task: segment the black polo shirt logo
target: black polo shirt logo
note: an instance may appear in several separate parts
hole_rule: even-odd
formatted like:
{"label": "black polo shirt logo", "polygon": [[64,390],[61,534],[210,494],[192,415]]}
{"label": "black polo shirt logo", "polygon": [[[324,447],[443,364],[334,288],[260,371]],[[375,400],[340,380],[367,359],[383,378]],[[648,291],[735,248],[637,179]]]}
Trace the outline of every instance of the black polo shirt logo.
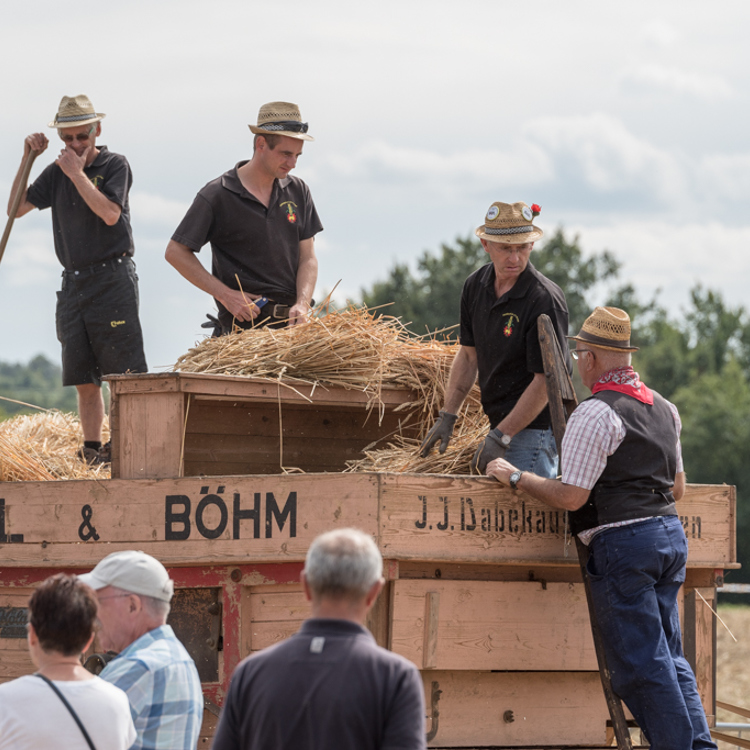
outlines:
{"label": "black polo shirt logo", "polygon": [[282,203],[281,202],[280,207],[285,208],[287,213],[287,220],[294,225],[297,221],[297,204],[291,201],[286,201]]}
{"label": "black polo shirt logo", "polygon": [[503,333],[505,337],[510,337],[513,332],[513,328],[516,322],[520,322],[520,318],[516,314],[512,313],[504,313],[502,317],[507,319],[503,328]]}
{"label": "black polo shirt logo", "polygon": [[91,178],[90,179],[95,188],[101,191],[101,186],[103,185],[104,179],[103,175],[98,174]]}

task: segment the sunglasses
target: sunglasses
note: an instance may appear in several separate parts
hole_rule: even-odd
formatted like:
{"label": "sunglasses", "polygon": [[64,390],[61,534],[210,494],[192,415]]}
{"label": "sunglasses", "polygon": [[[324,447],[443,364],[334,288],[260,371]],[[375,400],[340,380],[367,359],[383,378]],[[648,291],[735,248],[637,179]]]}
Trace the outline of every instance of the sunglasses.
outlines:
{"label": "sunglasses", "polygon": [[96,130],[96,126],[94,126],[87,132],[89,133],[84,133],[72,135],[68,134],[60,134],[60,138],[66,143],[72,143],[76,141],[83,143],[88,141],[90,137],[94,132]]}

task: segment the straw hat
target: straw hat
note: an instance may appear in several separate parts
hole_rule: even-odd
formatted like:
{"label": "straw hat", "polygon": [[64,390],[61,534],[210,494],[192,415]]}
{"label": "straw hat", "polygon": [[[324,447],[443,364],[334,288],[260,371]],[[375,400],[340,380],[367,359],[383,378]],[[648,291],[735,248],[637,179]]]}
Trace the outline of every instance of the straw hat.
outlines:
{"label": "straw hat", "polygon": [[612,307],[596,307],[592,314],[585,320],[580,331],[577,336],[567,336],[568,339],[579,341],[600,348],[612,351],[619,351],[630,352],[637,351],[639,347],[634,347],[630,345],[631,326],[630,319],[627,313],[620,309]]}
{"label": "straw hat", "polygon": [[54,120],[49,123],[48,127],[61,129],[65,128],[76,127],[92,123],[98,122],[106,116],[104,113],[96,113],[92,104],[88,97],[84,95],[78,95],[73,97],[63,96]]}
{"label": "straw hat", "polygon": [[533,218],[539,213],[540,209],[536,204],[531,208],[521,201],[511,204],[496,202],[491,205],[486,214],[484,224],[474,231],[477,236],[488,241],[506,244],[523,244],[535,241],[543,236],[543,231],[532,224]]}
{"label": "straw hat", "polygon": [[273,102],[262,105],[259,111],[257,126],[249,125],[250,130],[257,135],[275,134],[308,141],[314,141],[313,137],[307,134],[308,124],[301,121],[301,115],[298,105],[287,102]]}

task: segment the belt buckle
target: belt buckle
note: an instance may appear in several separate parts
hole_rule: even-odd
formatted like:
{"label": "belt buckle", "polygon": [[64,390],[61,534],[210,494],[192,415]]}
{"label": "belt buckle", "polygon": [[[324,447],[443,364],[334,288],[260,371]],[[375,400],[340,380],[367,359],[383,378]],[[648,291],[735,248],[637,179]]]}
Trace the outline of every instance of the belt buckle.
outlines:
{"label": "belt buckle", "polygon": [[[271,314],[273,318],[280,319],[285,318],[283,317],[288,317],[288,309],[289,309],[288,305],[278,304],[274,304],[272,308]],[[285,311],[282,313],[278,312],[280,307]]]}

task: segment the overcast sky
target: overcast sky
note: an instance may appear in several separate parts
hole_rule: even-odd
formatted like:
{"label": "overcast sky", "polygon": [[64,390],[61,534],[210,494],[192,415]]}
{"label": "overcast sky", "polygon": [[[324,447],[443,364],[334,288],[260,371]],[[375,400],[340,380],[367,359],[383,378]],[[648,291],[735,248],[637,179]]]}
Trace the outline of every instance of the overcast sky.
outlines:
{"label": "overcast sky", "polygon": [[[678,1],[613,3],[543,0],[532,3],[381,0],[376,3],[158,0],[84,5],[40,0],[4,8],[0,34],[3,106],[0,110],[0,200],[5,206],[27,133],[46,130],[62,95],[87,94],[106,117],[99,143],[127,156],[134,172],[131,208],[141,292],[141,316],[150,368],[162,370],[203,336],[200,326],[214,301],[182,279],[162,258],[168,240],[200,186],[251,155],[250,124],[262,103],[273,100],[297,101],[316,141],[305,145],[296,173],[309,184],[325,229],[316,242],[320,265],[317,299],[341,280],[337,298],[357,297],[397,261],[405,262],[475,229],[493,200],[537,202],[543,209],[536,223],[550,233],[561,224],[590,253],[608,249],[623,263],[622,280],[632,282],[644,298],[660,287],[662,302],[679,315],[696,283],[721,292],[730,304],[750,306],[747,289],[750,272],[750,144],[748,139],[749,3]],[[16,222],[0,270],[0,360],[25,361],[40,352],[59,361],[53,310],[61,271],[53,251],[49,211],[33,212]],[[34,165],[32,180],[58,152],[56,140]]]}

